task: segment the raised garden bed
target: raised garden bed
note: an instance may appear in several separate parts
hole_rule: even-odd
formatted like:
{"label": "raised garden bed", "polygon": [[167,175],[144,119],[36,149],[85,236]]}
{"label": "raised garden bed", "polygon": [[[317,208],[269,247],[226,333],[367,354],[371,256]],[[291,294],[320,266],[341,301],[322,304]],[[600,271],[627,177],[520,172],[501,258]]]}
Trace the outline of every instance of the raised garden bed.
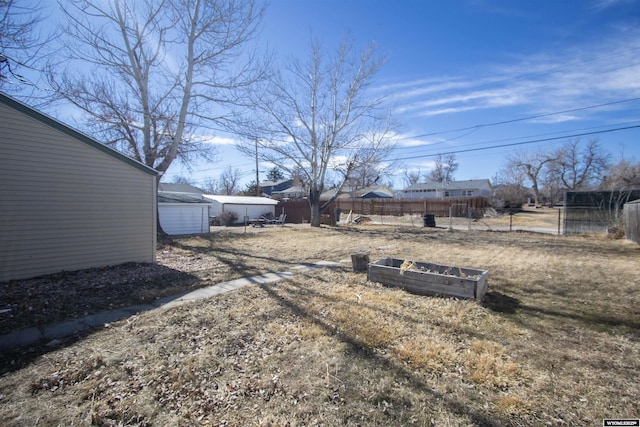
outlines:
{"label": "raised garden bed", "polygon": [[400,287],[410,292],[423,295],[441,295],[450,296],[481,301],[488,288],[487,280],[488,276],[488,271],[476,269],[450,266],[423,262],[418,262],[393,258],[385,258],[368,264],[368,280],[378,282],[387,286]]}

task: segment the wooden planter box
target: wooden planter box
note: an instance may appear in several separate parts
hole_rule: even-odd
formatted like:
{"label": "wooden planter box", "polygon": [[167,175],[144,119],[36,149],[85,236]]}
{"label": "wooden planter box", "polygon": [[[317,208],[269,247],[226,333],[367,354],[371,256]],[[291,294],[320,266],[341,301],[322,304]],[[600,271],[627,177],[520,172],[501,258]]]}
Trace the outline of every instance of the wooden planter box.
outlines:
{"label": "wooden planter box", "polygon": [[400,287],[410,292],[423,295],[444,295],[481,301],[487,290],[488,271],[420,262],[413,262],[408,269],[405,260],[392,258],[386,258],[368,264],[368,280],[378,282],[388,286]]}

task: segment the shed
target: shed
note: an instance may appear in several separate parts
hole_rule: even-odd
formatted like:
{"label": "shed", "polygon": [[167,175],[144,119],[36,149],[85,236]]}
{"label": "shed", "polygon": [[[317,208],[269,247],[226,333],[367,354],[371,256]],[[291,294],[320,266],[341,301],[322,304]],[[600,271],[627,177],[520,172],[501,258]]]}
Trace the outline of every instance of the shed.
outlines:
{"label": "shed", "polygon": [[627,240],[633,241],[640,244],[640,200],[635,200],[630,202],[629,202],[624,205],[624,214],[625,236]]}
{"label": "shed", "polygon": [[275,215],[275,207],[279,201],[263,197],[237,196],[215,195],[203,195],[204,199],[209,201],[210,205],[209,213],[211,217],[215,217],[224,212],[235,212],[238,218],[236,223],[244,223],[245,217],[251,218],[255,218],[265,214]]}
{"label": "shed", "polygon": [[158,191],[158,209],[159,221],[163,231],[170,235],[201,234],[209,232],[209,211],[210,205],[208,201],[204,200],[201,195],[190,193]]}
{"label": "shed", "polygon": [[112,149],[48,116],[0,92],[0,183],[0,281],[26,278],[68,270],[74,270],[120,264],[127,262],[155,262],[156,232],[156,171],[119,153]]}

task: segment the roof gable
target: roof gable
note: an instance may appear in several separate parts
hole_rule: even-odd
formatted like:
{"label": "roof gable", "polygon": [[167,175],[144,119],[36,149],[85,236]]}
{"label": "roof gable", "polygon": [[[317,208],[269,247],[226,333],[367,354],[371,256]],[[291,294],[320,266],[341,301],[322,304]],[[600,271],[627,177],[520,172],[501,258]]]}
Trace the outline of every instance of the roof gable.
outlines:
{"label": "roof gable", "polygon": [[290,179],[280,179],[282,180],[274,181],[266,181],[259,183],[260,187],[278,186],[283,185],[289,185],[294,180]]}
{"label": "roof gable", "polygon": [[392,190],[385,186],[370,186],[365,188],[364,188],[350,192],[350,197],[355,198],[393,198],[394,194]]}
{"label": "roof gable", "polygon": [[0,93],[0,102],[15,110],[32,118],[57,131],[61,132],[74,139],[117,159],[146,173],[152,175],[158,175],[157,171],[111,148],[49,116],[36,110],[29,106],[1,92]]}

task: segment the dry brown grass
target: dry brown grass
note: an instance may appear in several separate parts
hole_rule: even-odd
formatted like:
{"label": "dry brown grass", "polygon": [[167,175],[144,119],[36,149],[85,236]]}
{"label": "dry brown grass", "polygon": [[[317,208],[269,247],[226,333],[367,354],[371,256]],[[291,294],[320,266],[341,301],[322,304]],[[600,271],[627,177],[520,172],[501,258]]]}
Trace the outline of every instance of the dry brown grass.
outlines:
{"label": "dry brown grass", "polygon": [[483,303],[418,296],[372,283],[348,268],[313,270],[275,284],[254,286],[191,305],[142,313],[54,349],[40,350],[31,365],[0,377],[0,417],[6,425],[292,425],[499,425],[601,425],[603,417],[640,417],[640,397],[635,380],[640,363],[640,271],[637,267],[640,248],[628,242],[587,237],[561,237],[527,233],[466,232],[368,225],[319,230],[289,227],[258,230],[227,230],[213,236],[178,239],[163,249],[212,259],[228,270],[228,276],[286,270],[296,263],[347,259],[352,251],[367,250],[372,259],[388,256],[489,270],[489,291]]}

